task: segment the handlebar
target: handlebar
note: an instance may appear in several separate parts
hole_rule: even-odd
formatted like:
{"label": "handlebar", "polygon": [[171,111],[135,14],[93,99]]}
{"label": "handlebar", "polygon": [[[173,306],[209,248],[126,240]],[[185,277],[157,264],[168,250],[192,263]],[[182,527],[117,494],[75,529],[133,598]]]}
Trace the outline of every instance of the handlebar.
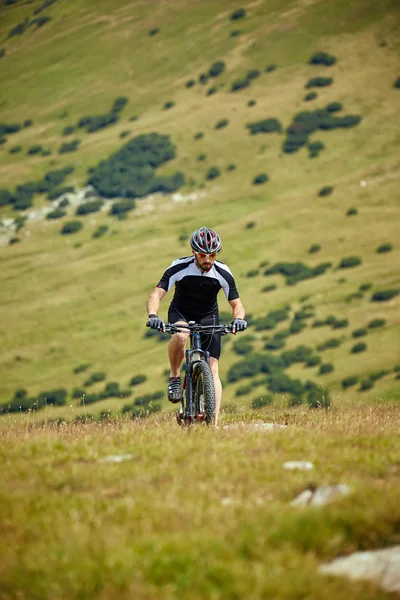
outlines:
{"label": "handlebar", "polygon": [[[222,336],[230,333],[234,333],[232,324],[226,324],[206,325],[198,324],[193,321],[189,321],[188,325],[184,324],[175,324],[165,323],[165,332],[172,334],[182,332],[185,330],[189,331],[191,334],[196,333],[206,333],[212,334],[216,333]],[[149,326],[148,322],[145,326]]]}

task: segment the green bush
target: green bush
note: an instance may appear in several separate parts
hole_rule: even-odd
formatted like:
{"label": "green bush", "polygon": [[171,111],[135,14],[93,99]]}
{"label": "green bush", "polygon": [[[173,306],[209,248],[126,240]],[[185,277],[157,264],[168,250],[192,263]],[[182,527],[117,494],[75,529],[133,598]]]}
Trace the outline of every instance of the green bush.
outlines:
{"label": "green bush", "polygon": [[233,163],[232,163],[227,166],[227,171],[230,172],[236,170],[236,165]]}
{"label": "green bush", "polygon": [[98,372],[93,372],[90,376],[84,383],[85,386],[89,386],[95,383],[97,383],[105,380],[106,378],[106,373],[102,371],[96,371]]}
{"label": "green bush", "polygon": [[400,87],[400,77],[398,77],[395,82],[394,81],[393,87],[399,89]]}
{"label": "green bush", "polygon": [[246,12],[245,9],[241,8],[239,8],[230,14],[230,20],[232,20],[232,21],[244,18],[246,16]]}
{"label": "green bush", "polygon": [[146,381],[147,380],[147,376],[144,374],[139,374],[133,377],[132,377],[129,383],[130,386],[135,386],[140,384]]}
{"label": "green bush", "polygon": [[362,262],[361,258],[357,256],[352,256],[348,257],[342,258],[338,266],[338,268],[343,269],[352,268],[360,265]]}
{"label": "green bush", "polygon": [[270,405],[273,401],[273,396],[270,394],[265,394],[264,396],[260,397],[259,396],[252,400],[251,403],[250,407],[253,409],[259,409],[265,406]]}
{"label": "green bush", "polygon": [[62,228],[60,233],[65,235],[66,234],[70,234],[75,233],[79,231],[83,228],[83,225],[81,221],[75,220],[73,221],[69,221],[65,223],[64,222],[63,228]]}
{"label": "green bush", "polygon": [[256,331],[269,330],[274,329],[278,323],[288,319],[289,317],[290,307],[285,307],[285,308],[269,312],[265,317],[260,317],[254,320],[253,324]]}
{"label": "green bush", "polygon": [[315,267],[310,267],[299,262],[295,263],[283,262],[281,263],[277,263],[271,267],[264,271],[264,275],[282,274],[286,279],[286,283],[289,285],[294,285],[300,281],[321,275],[332,265],[329,263],[321,263]]}
{"label": "green bush", "polygon": [[332,77],[317,77],[309,80],[305,86],[306,90],[307,89],[314,87],[325,87],[330,85],[334,82]]}
{"label": "green bush", "polygon": [[28,148],[27,154],[31,155],[35,155],[41,153],[44,149],[40,144],[36,144]]}
{"label": "green bush", "polygon": [[189,88],[193,87],[196,83],[197,82],[193,79],[191,79],[189,80],[185,83],[185,85],[188,89]]}
{"label": "green bush", "polygon": [[317,157],[322,150],[325,149],[325,145],[320,141],[315,141],[308,144],[309,156],[309,158],[312,158]]}
{"label": "green bush", "polygon": [[168,101],[164,104],[163,109],[166,110],[167,110],[175,106],[175,102],[173,101]]}
{"label": "green bush", "polygon": [[273,291],[277,289],[277,285],[275,284],[271,284],[262,288],[262,292],[269,292]]}
{"label": "green bush", "polygon": [[318,96],[317,92],[313,91],[308,93],[304,96],[304,101],[311,101],[317,98]]}
{"label": "green bush", "polygon": [[333,186],[325,186],[319,190],[318,195],[318,196],[323,197],[329,195],[333,192]]}
{"label": "green bush", "polygon": [[293,349],[284,351],[281,355],[281,358],[283,362],[284,368],[289,367],[293,364],[298,363],[304,363],[308,362],[313,355],[313,349],[303,345],[300,345]]}
{"label": "green bush", "polygon": [[101,225],[97,227],[92,236],[94,238],[99,238],[103,236],[109,229],[108,225]]}
{"label": "green bush", "polygon": [[72,398],[81,398],[86,395],[86,392],[84,388],[76,387],[75,387],[72,392]]}
{"label": "green bush", "polygon": [[210,167],[206,175],[206,179],[211,180],[212,180],[220,176],[221,172],[219,168],[214,166]]}
{"label": "green bush", "polygon": [[207,73],[201,73],[198,79],[200,84],[205,85],[207,83],[209,78]]}
{"label": "green bush", "polygon": [[67,400],[67,390],[60,388],[62,389],[58,389],[42,392],[38,394],[37,400],[38,406],[41,407],[46,404],[51,405],[62,406],[66,404]]}
{"label": "green bush", "polygon": [[21,145],[17,145],[12,147],[9,149],[9,154],[15,154],[21,152],[23,148],[22,147]]}
{"label": "green bush", "polygon": [[255,69],[252,69],[248,71],[247,75],[247,79],[250,80],[258,78],[260,75],[261,74],[259,70]]}
{"label": "green bush", "polygon": [[308,367],[313,367],[321,363],[321,358],[317,355],[313,355],[315,356],[311,356],[306,362],[305,366]]}
{"label": "green bush", "polygon": [[376,381],[380,379],[389,373],[389,371],[385,369],[381,369],[381,370],[370,373],[369,377],[371,381]]}
{"label": "green bush", "polygon": [[204,133],[203,132],[199,132],[194,135],[194,139],[199,140],[197,139],[202,139],[204,137]]}
{"label": "green bush", "polygon": [[104,204],[102,200],[98,199],[96,200],[88,201],[79,205],[76,210],[75,214],[78,216],[84,215],[92,213],[97,212],[102,208],[103,204]]}
{"label": "green bush", "polygon": [[58,219],[63,217],[66,215],[66,211],[62,210],[62,209],[57,207],[46,215],[46,219]]}
{"label": "green bush", "polygon": [[388,243],[384,243],[379,246],[378,247],[376,251],[378,253],[386,253],[392,251],[393,247],[392,244]]}
{"label": "green bush", "polygon": [[6,50],[4,48],[0,48],[0,59],[4,57],[6,54]]}
{"label": "green bush", "polygon": [[73,126],[69,125],[71,126],[66,126],[62,131],[62,135],[65,136],[72,134],[75,130],[75,126]]}
{"label": "green bush", "polygon": [[13,202],[13,195],[6,189],[0,189],[0,206],[4,206]]}
{"label": "green bush", "polygon": [[326,107],[326,110],[330,113],[338,112],[342,110],[343,109],[343,105],[341,103],[337,102],[331,102],[333,103],[329,103]]}
{"label": "green bush", "polygon": [[243,337],[239,339],[234,343],[233,348],[234,352],[239,355],[244,355],[250,353],[253,349],[253,345],[244,337]]}
{"label": "green bush", "polygon": [[361,391],[365,391],[372,388],[374,386],[374,382],[370,379],[364,379],[363,381],[362,379],[359,389]]}
{"label": "green bush", "polygon": [[170,193],[176,191],[185,181],[183,174],[178,172],[170,176],[156,176],[155,169],[175,157],[177,151],[168,136],[163,136],[155,133],[141,135],[130,140],[108,159],[103,161],[93,169],[87,183],[93,186],[100,196],[108,198],[122,197],[131,198],[142,197],[155,192]]}
{"label": "green bush", "polygon": [[240,35],[241,33],[241,31],[239,30],[232,30],[230,35],[232,36],[230,37],[236,37]]}
{"label": "green bush", "polygon": [[255,100],[252,100],[248,101],[247,105],[248,107],[252,107],[256,105],[256,101]]}
{"label": "green bush", "polygon": [[275,337],[265,343],[264,348],[266,350],[275,351],[281,349],[285,346],[285,340],[281,338]]}
{"label": "green bush", "polygon": [[259,270],[257,269],[253,270],[251,270],[246,273],[246,277],[250,278],[253,277],[257,276],[259,274]]}
{"label": "green bush", "polygon": [[319,375],[323,375],[326,374],[333,372],[334,368],[333,364],[331,363],[322,363],[320,366],[319,371]]}
{"label": "green bush", "polygon": [[363,336],[367,335],[368,332],[366,328],[361,328],[354,330],[352,333],[352,337],[355,338],[363,337]]}
{"label": "green bush", "polygon": [[129,101],[128,98],[123,96],[118,96],[114,101],[113,105],[111,109],[111,113],[118,113],[127,105]]}
{"label": "green bush", "polygon": [[322,351],[328,349],[337,347],[341,345],[342,341],[341,339],[337,338],[330,338],[316,347],[318,351]]}
{"label": "green bush", "polygon": [[231,91],[233,92],[238,91],[247,87],[250,85],[250,80],[246,77],[242,77],[244,78],[237,79],[232,83],[231,87]]}
{"label": "green bush", "polygon": [[386,324],[386,320],[381,318],[376,318],[378,319],[374,319],[368,324],[368,328],[372,329],[384,326]]}
{"label": "green bush", "polygon": [[123,139],[131,134],[131,131],[129,130],[126,130],[122,131],[119,135],[120,138]]}
{"label": "green bush", "polygon": [[215,86],[210,87],[207,91],[207,94],[205,95],[209,96],[215,94],[217,91],[217,87]]}
{"label": "green bush", "polygon": [[371,289],[372,288],[372,284],[370,283],[364,283],[359,286],[359,290],[363,292],[363,291],[367,291]]}
{"label": "green bush", "polygon": [[353,208],[349,208],[346,213],[347,216],[354,216],[358,214],[358,210],[356,208],[352,207]]}
{"label": "green bush", "polygon": [[127,200],[123,200],[114,202],[111,208],[110,213],[111,215],[119,217],[119,216],[124,215],[134,209],[136,205],[135,201],[132,199],[125,199]]}
{"label": "green bush", "polygon": [[372,296],[371,301],[380,302],[384,301],[388,301],[397,296],[400,292],[400,290],[396,289],[389,289],[391,290],[386,290],[375,292]]}
{"label": "green bush", "polygon": [[52,188],[50,192],[47,195],[47,199],[50,200],[54,200],[65,194],[72,193],[75,191],[73,186],[63,186],[65,187],[57,188]]}
{"label": "green bush", "polygon": [[336,63],[337,60],[335,56],[327,53],[323,51],[319,51],[319,52],[314,53],[309,60],[308,64],[313,65],[321,65],[330,66]]}
{"label": "green bush", "polygon": [[261,173],[257,175],[256,175],[253,180],[253,185],[257,185],[265,183],[265,182],[269,181],[269,176],[265,173]]}
{"label": "green bush", "polygon": [[363,342],[361,342],[359,343],[354,345],[351,350],[351,353],[359,353],[365,351],[367,348],[367,344]]}
{"label": "green bush", "polygon": [[226,119],[222,119],[218,121],[214,127],[216,129],[220,129],[225,127],[229,124],[229,120]]}
{"label": "green bush", "polygon": [[91,363],[83,363],[74,368],[73,371],[74,374],[78,374],[85,371],[86,370],[91,367]]}
{"label": "green bush", "polygon": [[350,376],[342,380],[341,384],[344,389],[345,389],[354,385],[359,382],[359,377],[354,375],[355,376]]}
{"label": "green bush", "polygon": [[275,64],[271,64],[269,65],[265,68],[265,72],[268,73],[275,71],[277,69],[277,65]]}
{"label": "green bush", "polygon": [[225,63],[222,61],[216,61],[210,68],[208,72],[208,76],[211,77],[216,77],[220,75],[224,72],[225,68]]}
{"label": "green bush", "polygon": [[87,115],[79,119],[77,126],[79,128],[86,128],[87,133],[92,133],[110,126],[118,122],[119,118],[118,114],[110,112],[106,114],[100,115]]}
{"label": "green bush", "polygon": [[332,326],[333,329],[337,329],[346,327],[350,324],[349,323],[348,319],[338,319],[340,320],[335,320],[335,321]]}
{"label": "green bush", "polygon": [[321,248],[322,247],[318,244],[312,244],[308,250],[308,253],[314,253],[318,252]]}
{"label": "green bush", "polygon": [[282,126],[279,120],[272,118],[268,118],[262,120],[251,123],[246,124],[246,126],[249,130],[251,135],[254,135],[258,133],[282,133]]}
{"label": "green bush", "polygon": [[149,30],[148,34],[149,36],[153,36],[157,34],[159,32],[159,28],[153,28]]}

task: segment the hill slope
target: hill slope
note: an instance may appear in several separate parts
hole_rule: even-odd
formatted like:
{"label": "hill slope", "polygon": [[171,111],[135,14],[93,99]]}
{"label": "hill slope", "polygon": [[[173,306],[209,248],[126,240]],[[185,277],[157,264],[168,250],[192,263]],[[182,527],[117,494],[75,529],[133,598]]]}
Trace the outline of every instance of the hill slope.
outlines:
{"label": "hill slope", "polygon": [[[400,90],[394,85],[399,75],[399,12],[395,2],[326,2],[293,0],[282,7],[277,1],[241,3],[171,2],[88,2],[2,3],[0,26],[1,123],[26,124],[14,133],[5,133],[0,154],[1,187],[13,194],[19,184],[42,180],[46,173],[71,165],[74,169],[61,184],[85,188],[89,171],[136,136],[153,132],[169,136],[177,156],[157,170],[161,176],[183,171],[186,182],[177,195],[155,194],[136,200],[136,207],[123,221],[109,215],[108,210],[79,217],[84,225],[80,233],[59,235],[64,222],[74,217],[75,207],[67,205],[63,219],[28,221],[16,234],[6,230],[0,250],[0,289],[2,346],[0,356],[0,403],[7,403],[21,387],[33,400],[42,392],[62,388],[68,390],[68,404],[53,409],[51,415],[73,417],[84,411],[77,398],[70,398],[75,387],[98,394],[107,382],[117,382],[125,390],[134,375],[147,375],[128,401],[165,388],[166,345],[144,337],[145,300],[172,259],[187,253],[187,240],[192,230],[203,224],[216,228],[224,242],[221,259],[233,269],[244,304],[255,325],[243,335],[258,353],[307,306],[306,328],[285,338],[287,346],[273,351],[275,355],[303,344],[318,354],[322,363],[334,365],[332,371],[319,375],[319,364],[305,369],[304,362],[291,364],[286,373],[293,379],[312,379],[328,388],[335,403],[377,401],[400,398],[396,367],[400,361],[399,263],[398,220],[399,137],[395,127]],[[288,128],[297,113],[322,109],[339,102],[340,110],[331,114],[362,117],[354,127],[314,128],[307,143],[321,141],[325,148],[313,159],[306,145],[291,153],[283,151]],[[232,383],[229,369],[244,357],[233,350],[235,343],[227,338],[221,367],[225,385],[224,403],[249,402],[272,392],[258,377]],[[287,286],[283,275],[263,275],[266,269],[280,263],[299,263],[311,267],[330,262],[324,273]],[[127,99],[115,123],[91,133],[76,125],[83,116],[108,115],[114,102],[120,97]],[[8,203],[0,208],[0,219],[14,218],[50,206],[45,194],[34,194],[33,207],[19,213]],[[288,318],[273,330],[257,329],[255,321],[289,304]],[[251,134],[247,124],[275,118],[281,125],[281,132]],[[95,402],[93,413],[121,408],[128,400],[117,397]],[[320,50],[337,59],[331,66],[309,64],[310,57]],[[224,62],[223,73],[200,80],[219,60]],[[62,143],[80,139],[76,152],[59,152]],[[374,292],[394,290],[391,300],[371,301]],[[105,372],[105,381],[83,386],[93,372]],[[305,88],[314,78],[333,78],[328,86]],[[317,350],[332,337],[340,339],[340,346]],[[343,389],[342,380],[357,375],[357,385]],[[92,236],[101,224],[109,229],[100,239]],[[288,402],[292,399],[290,392],[281,392],[275,401]],[[353,267],[340,266],[343,258],[357,257]],[[249,382],[255,385],[238,397],[237,388]],[[22,33],[9,35],[17,23],[24,24]],[[351,352],[356,343],[366,343],[365,351]],[[255,185],[254,178],[265,173],[269,180]],[[318,195],[326,185],[334,189],[328,195]],[[216,178],[207,178],[211,167],[217,167]],[[246,10],[241,19],[233,16],[240,7]],[[62,135],[66,127],[75,127],[71,135]],[[306,95],[314,91],[318,97],[305,101]],[[41,16],[51,17],[43,23],[33,22]],[[35,144],[42,148],[33,154],[28,152]],[[324,326],[311,326],[333,316]],[[236,81],[245,87],[231,91]],[[277,285],[272,291],[261,291],[268,285]],[[364,329],[359,340],[352,332]],[[12,236],[21,240],[10,245]]]}

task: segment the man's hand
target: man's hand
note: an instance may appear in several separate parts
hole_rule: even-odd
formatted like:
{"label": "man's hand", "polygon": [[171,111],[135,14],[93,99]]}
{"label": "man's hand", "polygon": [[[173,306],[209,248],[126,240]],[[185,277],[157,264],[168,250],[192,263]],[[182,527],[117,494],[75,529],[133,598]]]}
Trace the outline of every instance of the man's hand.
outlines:
{"label": "man's hand", "polygon": [[160,332],[165,332],[165,324],[163,320],[156,315],[154,314],[150,314],[147,322],[147,326]]}
{"label": "man's hand", "polygon": [[243,331],[247,328],[247,322],[243,319],[235,318],[232,323],[232,333]]}

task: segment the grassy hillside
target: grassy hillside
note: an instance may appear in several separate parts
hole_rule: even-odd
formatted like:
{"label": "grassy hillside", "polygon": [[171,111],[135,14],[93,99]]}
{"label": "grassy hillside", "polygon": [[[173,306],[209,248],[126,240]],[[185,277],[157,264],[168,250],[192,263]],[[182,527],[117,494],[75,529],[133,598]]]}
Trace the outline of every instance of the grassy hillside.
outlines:
{"label": "grassy hillside", "polygon": [[[319,376],[319,365],[305,369],[304,363],[293,364],[286,372],[293,378],[312,379],[328,389],[335,406],[361,402],[370,404],[399,399],[400,326],[399,295],[382,302],[370,301],[375,292],[400,289],[398,229],[399,134],[395,127],[400,91],[394,85],[399,75],[399,10],[396,2],[293,1],[240,3],[226,2],[91,2],[58,0],[36,15],[52,17],[42,25],[30,24],[20,35],[8,35],[18,23],[30,22],[43,2],[21,3],[0,5],[0,47],[5,51],[0,61],[0,123],[33,123],[8,136],[0,148],[1,187],[13,192],[18,184],[40,180],[49,171],[72,165],[74,170],[64,183],[79,188],[86,186],[89,170],[136,136],[153,132],[169,136],[176,149],[176,158],[158,169],[162,175],[183,171],[187,182],[179,191],[184,201],[160,193],[139,200],[124,221],[103,212],[82,216],[83,230],[73,235],[59,235],[64,222],[75,216],[71,205],[62,220],[27,221],[17,234],[2,233],[0,281],[1,324],[0,377],[0,403],[6,403],[23,387],[34,400],[41,392],[62,388],[68,390],[68,405],[50,408],[50,416],[73,418],[85,411],[78,399],[70,398],[74,387],[82,387],[92,372],[105,372],[106,380],[86,388],[88,392],[99,392],[107,382],[118,382],[125,390],[133,376],[144,373],[148,380],[133,389],[131,398],[110,398],[86,407],[94,414],[117,410],[137,397],[165,389],[166,345],[145,336],[146,298],[172,259],[187,254],[187,237],[203,223],[216,229],[224,240],[221,259],[233,269],[246,310],[254,320],[290,304],[290,319],[307,304],[311,313],[302,332],[287,337],[284,351],[302,345],[315,349],[331,337],[341,338],[342,345],[319,352],[323,363],[332,363],[335,370]],[[315,131],[308,139],[326,145],[318,157],[310,158],[306,146],[294,153],[282,152],[286,129],[298,112],[319,110],[336,101],[343,106],[340,114],[361,116],[356,127]],[[248,381],[228,383],[229,368],[244,357],[234,353],[235,340],[225,338],[221,369],[225,384],[224,404],[241,404],[270,392],[263,385],[238,397],[236,389]],[[324,274],[287,286],[282,275],[265,276],[263,271],[279,262],[300,262],[311,267],[328,262],[332,264]],[[69,137],[62,134],[65,127],[75,125],[82,116],[106,114],[117,97],[129,98],[117,123],[93,133],[77,128]],[[268,118],[279,119],[283,132],[251,135],[246,125]],[[286,321],[272,331],[249,329],[242,339],[253,335],[253,350],[264,352],[265,339],[288,326]],[[217,61],[225,62],[225,72],[202,85],[197,79]],[[333,66],[308,64],[311,56],[320,50],[337,57]],[[349,323],[337,331],[330,326],[312,327],[313,321],[331,316]],[[232,92],[231,85],[252,70],[260,71],[245,88]],[[331,85],[305,90],[306,82],[315,77],[333,77]],[[80,140],[78,151],[59,154],[61,144],[76,138]],[[20,212],[7,205],[0,207],[0,219],[14,218]],[[342,258],[359,256],[360,266],[339,268]],[[45,194],[34,197],[34,210],[50,205]],[[360,390],[361,382],[383,371],[370,389]],[[359,383],[344,390],[341,381],[355,374]],[[110,228],[101,238],[92,238],[97,228],[105,223]],[[267,183],[254,185],[254,177],[263,172],[269,175]],[[366,343],[366,350],[355,354],[350,351],[357,342]],[[34,144],[41,144],[46,153],[27,154]],[[221,170],[218,178],[206,179],[212,166]],[[233,19],[231,13],[240,8],[247,10],[243,18]],[[366,327],[366,335],[357,340],[351,333]],[[334,188],[328,196],[318,196],[324,185]],[[288,394],[278,394],[275,401],[288,404]],[[390,252],[376,252],[382,244],[391,244]],[[318,92],[314,101],[303,100],[310,91]],[[84,372],[73,373],[78,366],[90,364]],[[381,320],[380,327],[367,327],[376,318]],[[229,121],[225,127],[215,128],[222,119]],[[309,253],[311,245],[321,246],[317,252]],[[274,283],[274,291],[261,291]],[[221,297],[221,310],[229,308]],[[20,243],[8,243],[15,236]]]}

